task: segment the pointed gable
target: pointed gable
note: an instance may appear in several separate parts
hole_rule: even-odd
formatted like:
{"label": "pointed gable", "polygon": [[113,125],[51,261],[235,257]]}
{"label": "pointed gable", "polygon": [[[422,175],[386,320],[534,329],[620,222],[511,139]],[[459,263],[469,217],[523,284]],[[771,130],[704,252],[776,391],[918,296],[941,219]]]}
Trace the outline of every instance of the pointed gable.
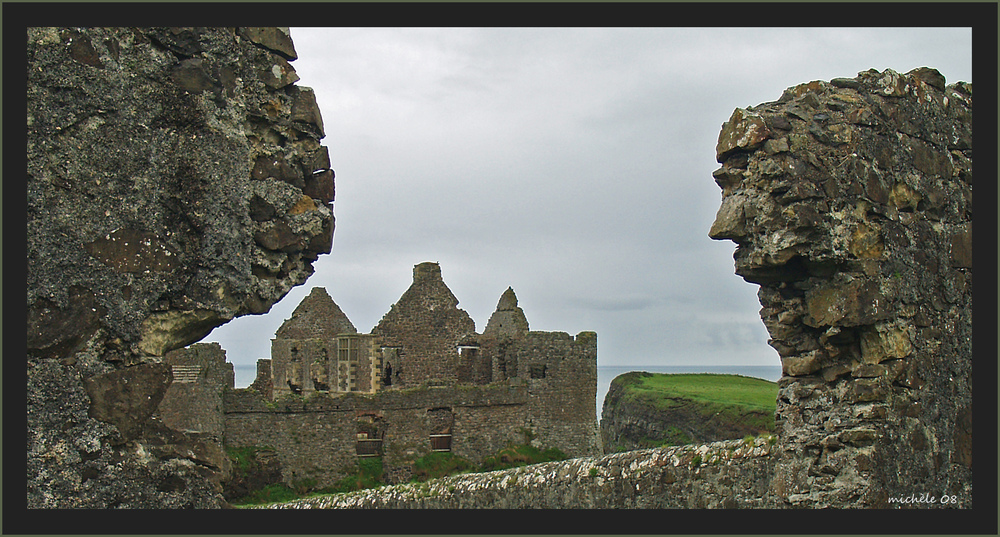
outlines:
{"label": "pointed gable", "polygon": [[373,332],[385,335],[422,329],[438,332],[433,327],[440,328],[447,325],[457,332],[475,332],[474,322],[464,310],[458,308],[458,300],[442,279],[439,263],[425,262],[415,266],[413,272],[413,282],[396,303],[392,305],[389,312],[384,316]]}
{"label": "pointed gable", "polygon": [[517,304],[517,298],[512,288],[508,287],[499,300],[496,311],[493,313],[484,331],[484,335],[504,335],[517,336],[525,334],[529,331],[528,322],[523,311]]}
{"label": "pointed gable", "polygon": [[340,334],[349,333],[357,333],[356,328],[329,295],[324,287],[314,287],[308,296],[296,307],[291,317],[284,322],[278,330],[275,337],[279,339],[297,339],[332,338]]}
{"label": "pointed gable", "polygon": [[400,357],[392,367],[403,372],[401,385],[418,384],[428,379],[456,380],[459,357],[457,345],[475,333],[475,323],[466,311],[458,308],[458,300],[443,281],[439,264],[428,262],[415,265],[413,272],[413,283],[372,331],[374,335],[379,336],[384,347],[399,347]]}

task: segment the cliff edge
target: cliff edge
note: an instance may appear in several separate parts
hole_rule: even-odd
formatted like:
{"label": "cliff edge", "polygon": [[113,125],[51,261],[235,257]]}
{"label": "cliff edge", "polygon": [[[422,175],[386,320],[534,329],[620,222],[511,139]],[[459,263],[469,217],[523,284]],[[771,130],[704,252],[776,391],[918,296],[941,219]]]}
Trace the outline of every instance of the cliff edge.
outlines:
{"label": "cliff edge", "polygon": [[617,377],[612,381],[602,409],[601,434],[605,451],[609,453],[662,446],[698,444],[756,436],[774,431],[774,415],[777,384],[769,381],[734,375],[669,375],[644,372],[628,372]]}

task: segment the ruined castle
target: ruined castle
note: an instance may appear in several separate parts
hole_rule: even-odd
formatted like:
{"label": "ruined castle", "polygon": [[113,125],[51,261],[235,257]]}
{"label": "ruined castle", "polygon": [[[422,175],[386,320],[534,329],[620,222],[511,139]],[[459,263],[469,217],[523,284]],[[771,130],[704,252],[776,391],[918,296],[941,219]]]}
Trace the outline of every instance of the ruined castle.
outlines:
{"label": "ruined castle", "polygon": [[218,344],[197,345],[166,354],[175,380],[157,411],[167,427],[214,436],[228,447],[272,447],[279,457],[285,482],[309,479],[325,485],[357,470],[357,458],[381,455],[389,482],[406,481],[413,460],[432,451],[447,451],[476,462],[509,445],[531,441],[540,446],[557,448],[574,457],[601,454],[596,420],[597,354],[596,333],[583,332],[574,337],[566,333],[532,331],[512,289],[506,289],[482,334],[476,333],[475,324],[443,281],[438,263],[421,263],[414,267],[412,285],[369,334],[361,334],[323,288],[314,288],[276,332],[269,359],[258,360],[258,377],[249,389],[233,390],[232,368]]}

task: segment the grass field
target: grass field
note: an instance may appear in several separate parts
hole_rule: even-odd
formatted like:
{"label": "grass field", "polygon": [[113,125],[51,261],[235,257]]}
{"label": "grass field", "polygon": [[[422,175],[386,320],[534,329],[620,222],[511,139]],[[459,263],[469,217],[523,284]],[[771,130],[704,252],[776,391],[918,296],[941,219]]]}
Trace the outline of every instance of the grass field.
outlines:
{"label": "grass field", "polygon": [[773,413],[776,407],[777,383],[762,379],[726,374],[646,374],[638,377],[630,389],[635,395],[658,402],[660,407],[667,408],[673,404],[676,399],[687,399],[712,404],[742,407],[747,411]]}

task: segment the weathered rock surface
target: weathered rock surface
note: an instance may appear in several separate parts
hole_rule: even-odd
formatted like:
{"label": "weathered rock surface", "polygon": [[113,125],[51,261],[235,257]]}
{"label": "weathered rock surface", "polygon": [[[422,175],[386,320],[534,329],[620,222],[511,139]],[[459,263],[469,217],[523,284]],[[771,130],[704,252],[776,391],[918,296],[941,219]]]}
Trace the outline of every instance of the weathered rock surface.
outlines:
{"label": "weathered rock surface", "polygon": [[164,353],[201,339],[215,327],[239,315],[265,312],[293,287],[305,281],[317,256],[330,251],[333,229],[333,176],[326,148],[320,145],[324,127],[311,89],[293,85],[298,78],[288,62],[296,56],[286,28],[28,28],[27,33],[27,215],[28,507],[208,507],[221,505],[218,483],[227,468],[200,439],[172,431],[150,417],[171,381],[170,368],[161,363]]}
{"label": "weathered rock surface", "polygon": [[956,506],[972,507],[971,453],[972,353],[972,86],[962,82],[948,86],[938,71],[922,67],[906,73],[866,71],[854,78],[812,82],[787,89],[778,101],[736,111],[722,129],[716,153],[722,166],[714,175],[724,194],[710,237],[736,241],[735,272],[760,286],[761,315],[783,364],[776,418],[781,448],[773,487],[786,505],[805,507],[886,507],[890,498],[931,490],[954,497]]}
{"label": "weathered rock surface", "polygon": [[630,389],[640,377],[653,375],[645,372],[628,372],[613,379],[604,401],[600,425],[603,446],[606,453],[625,451],[668,445],[701,444],[773,433],[773,410],[768,412],[756,412],[737,410],[732,413],[721,413],[710,409],[702,402],[691,400],[678,400],[668,408],[657,408],[653,401],[629,395]]}

